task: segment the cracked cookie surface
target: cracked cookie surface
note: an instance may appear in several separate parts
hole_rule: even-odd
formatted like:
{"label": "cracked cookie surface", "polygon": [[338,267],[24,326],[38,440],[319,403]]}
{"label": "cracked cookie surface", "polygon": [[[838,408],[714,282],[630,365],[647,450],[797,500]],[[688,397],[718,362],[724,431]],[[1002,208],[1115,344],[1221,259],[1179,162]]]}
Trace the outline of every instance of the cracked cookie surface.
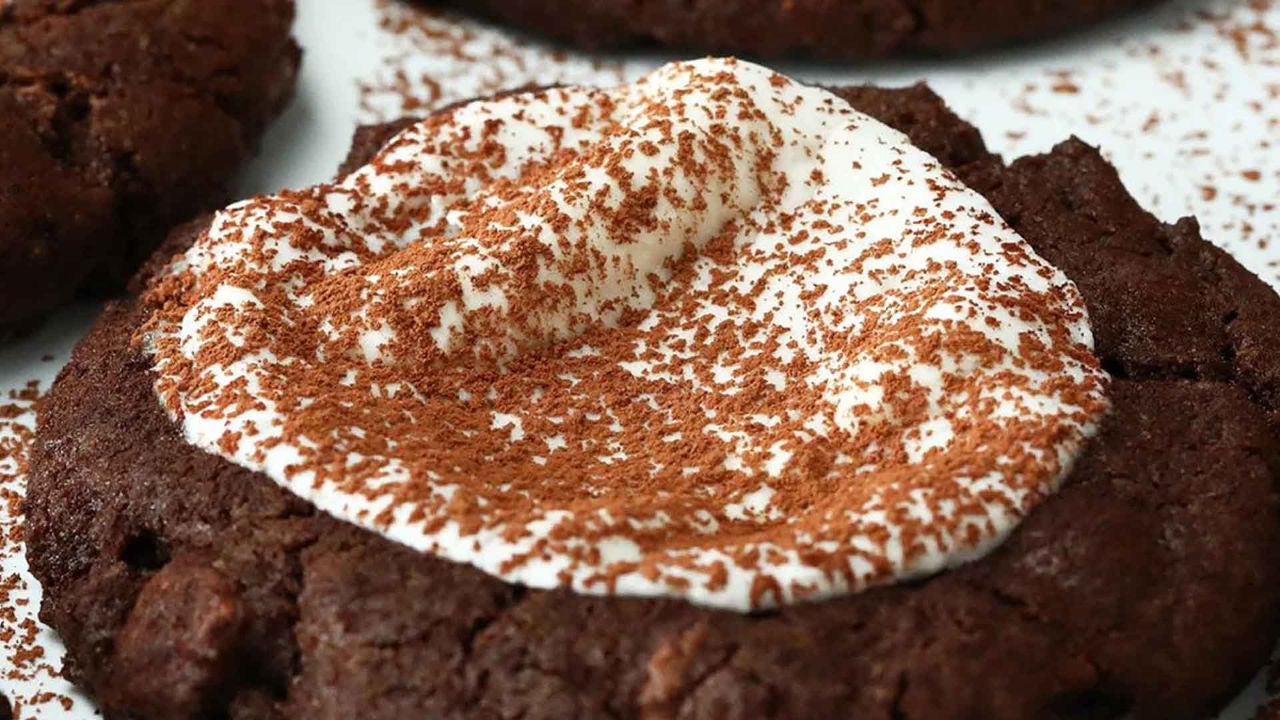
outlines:
{"label": "cracked cookie surface", "polygon": [[848,0],[839,3],[826,0],[738,0],[731,2],[720,0],[601,0],[589,3],[571,3],[564,0],[445,0],[444,4],[467,10],[577,46],[590,49],[658,45],[715,53],[733,52],[760,56],[800,55],[829,59],[866,58],[908,53],[959,54],[1070,30],[1149,4],[1152,0],[1057,0],[1032,3],[1003,0]]}
{"label": "cracked cookie surface", "polygon": [[281,111],[291,95],[301,51],[289,36],[293,15],[293,0],[16,0],[0,8],[0,337],[23,330],[79,291],[116,292],[174,225],[225,201],[229,180],[252,152],[269,120]]}
{"label": "cracked cookie surface", "polygon": [[[1280,297],[1200,236],[1194,220],[1162,225],[1134,203],[1098,152],[1077,140],[1007,165],[986,151],[978,134],[923,87],[901,90],[854,88],[840,91],[854,106],[904,131],[988,198],[1040,254],[1075,280],[1089,305],[1099,354],[1114,378],[1112,413],[1061,491],[1038,508],[996,553],[953,572],[835,600],[753,615],[706,611],[679,601],[618,599],[524,590],[471,569],[422,555],[321,515],[265,478],[188,446],[155,398],[147,359],[129,344],[141,317],[129,301],[111,305],[60,376],[42,409],[29,493],[29,559],[46,590],[42,616],[69,645],[69,674],[98,697],[111,718],[910,718],[1194,718],[1206,716],[1264,662],[1280,627],[1280,502],[1277,497],[1280,384]],[[386,126],[361,130],[344,171],[362,164],[397,128]],[[172,235],[159,255],[187,244],[203,227],[198,220]]]}

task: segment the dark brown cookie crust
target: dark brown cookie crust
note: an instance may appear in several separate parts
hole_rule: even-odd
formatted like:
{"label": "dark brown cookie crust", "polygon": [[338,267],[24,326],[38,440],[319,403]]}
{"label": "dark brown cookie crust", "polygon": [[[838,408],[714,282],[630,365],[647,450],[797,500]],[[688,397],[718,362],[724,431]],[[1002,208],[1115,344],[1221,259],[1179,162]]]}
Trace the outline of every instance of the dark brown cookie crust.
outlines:
{"label": "dark brown cookie crust", "polygon": [[16,0],[0,8],[0,338],[25,328],[81,290],[116,292],[174,225],[225,201],[228,183],[255,146],[267,122],[282,109],[290,96],[301,52],[289,36],[294,0]]}
{"label": "dark brown cookie crust", "polygon": [[[841,91],[854,105],[901,129],[986,195],[1036,248],[1078,282],[1090,305],[1100,354],[1115,377],[1112,414],[1062,491],[1036,510],[1001,548],[981,561],[931,579],[754,616],[706,611],[678,601],[595,598],[514,587],[467,567],[424,556],[322,515],[264,478],[188,446],[154,399],[147,361],[129,343],[140,318],[128,301],[112,305],[73,356],[42,406],[27,506],[29,559],[46,592],[41,614],[69,647],[68,672],[119,718],[345,719],[350,718],[774,718],[1191,719],[1209,714],[1263,664],[1280,628],[1280,462],[1280,297],[1203,239],[1192,220],[1164,226],[1136,206],[1099,153],[1077,140],[1006,166],[927,89]],[[371,127],[358,133],[349,168],[385,143],[392,129]],[[195,222],[169,239],[179,249],[201,228]]]}
{"label": "dark brown cookie crust", "polygon": [[1152,3],[1152,0],[877,0],[591,0],[443,0],[447,4],[588,49],[659,45],[700,52],[727,52],[766,56],[799,55],[830,59],[856,59],[906,53],[957,54],[1063,32]]}

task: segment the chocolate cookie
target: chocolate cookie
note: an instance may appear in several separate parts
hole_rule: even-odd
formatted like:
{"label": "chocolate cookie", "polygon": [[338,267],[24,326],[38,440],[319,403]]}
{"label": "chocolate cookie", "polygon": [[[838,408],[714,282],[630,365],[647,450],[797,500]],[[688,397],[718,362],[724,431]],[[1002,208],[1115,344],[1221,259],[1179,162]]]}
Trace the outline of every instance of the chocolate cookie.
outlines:
{"label": "chocolate cookie", "polygon": [[957,54],[1066,31],[1149,4],[1149,0],[1093,0],[1028,3],[1015,0],[850,0],[843,2],[808,0],[781,2],[770,0],[698,0],[690,2],[635,2],[628,0],[604,0],[588,3],[570,3],[563,0],[447,0],[449,4],[586,49],[660,45],[702,52],[728,52],[767,56],[799,55],[830,59],[868,58],[907,53]]}
{"label": "chocolate cookie", "polygon": [[293,0],[148,0],[52,2],[45,0],[16,0],[0,8],[0,336],[19,331],[80,291],[116,292],[174,225],[226,200],[228,182],[252,151],[269,120],[283,108],[291,94],[301,52],[289,36],[293,13]]}
{"label": "chocolate cookie", "polygon": [[[66,672],[96,696],[112,718],[863,718],[1200,718],[1214,711],[1264,663],[1280,628],[1280,455],[1280,298],[1223,252],[1201,239],[1192,219],[1165,226],[1137,206],[1098,152],[1076,139],[1006,166],[925,87],[898,90],[851,88],[839,91],[852,105],[902,130],[987,197],[1031,244],[1078,283],[1089,305],[1099,354],[1113,378],[1111,413],[1061,490],[1035,510],[997,551],[958,570],[832,600],[747,615],[706,610],[681,601],[598,597],[527,589],[406,548],[321,514],[265,477],[195,449],[158,405],[148,359],[130,342],[143,317],[132,300],[111,305],[64,369],[43,405],[27,503],[29,560],[45,589],[42,617],[61,634],[69,650]],[[345,170],[364,163],[396,130],[390,126],[360,130]],[[165,252],[189,244],[203,227],[197,221],[174,233]]]}

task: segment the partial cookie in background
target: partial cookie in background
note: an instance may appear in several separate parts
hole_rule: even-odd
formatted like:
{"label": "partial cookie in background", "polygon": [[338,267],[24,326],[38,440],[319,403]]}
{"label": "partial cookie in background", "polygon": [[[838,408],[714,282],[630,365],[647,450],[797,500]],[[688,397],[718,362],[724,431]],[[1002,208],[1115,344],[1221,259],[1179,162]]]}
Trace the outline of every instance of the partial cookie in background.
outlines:
{"label": "partial cookie in background", "polygon": [[567,0],[446,0],[446,4],[476,13],[586,49],[663,46],[698,52],[728,52],[770,57],[792,55],[829,59],[868,58],[910,53],[955,54],[1037,38],[1092,24],[1102,19],[1149,4],[1153,0],[1050,0],[1044,3],[1021,0],[807,0],[594,0],[586,3]]}
{"label": "partial cookie in background", "polygon": [[267,123],[282,110],[291,96],[301,52],[289,35],[295,9],[292,0],[15,0],[0,10],[0,338],[23,330],[80,291],[116,292],[174,225],[225,201],[231,177],[253,151]]}

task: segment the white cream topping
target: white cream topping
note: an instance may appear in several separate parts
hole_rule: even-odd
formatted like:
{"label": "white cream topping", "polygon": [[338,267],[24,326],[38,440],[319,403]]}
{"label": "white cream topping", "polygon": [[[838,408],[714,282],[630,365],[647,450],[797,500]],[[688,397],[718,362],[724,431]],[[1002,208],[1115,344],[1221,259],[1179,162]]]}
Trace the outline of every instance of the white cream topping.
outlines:
{"label": "white cream topping", "polygon": [[374,161],[337,183],[233,205],[174,266],[172,277],[191,281],[179,311],[159,311],[149,331],[159,394],[193,444],[265,475],[331,514],[412,547],[533,587],[569,586],[580,592],[682,597],[699,604],[738,610],[837,595],[954,566],[985,553],[1063,479],[1105,409],[1103,374],[1089,356],[1092,342],[1082,300],[1064,275],[1041,260],[987,203],[901,135],[828,93],[737,60],[706,60],[670,65],[634,84],[607,90],[564,88],[469,103],[403,131]]}

